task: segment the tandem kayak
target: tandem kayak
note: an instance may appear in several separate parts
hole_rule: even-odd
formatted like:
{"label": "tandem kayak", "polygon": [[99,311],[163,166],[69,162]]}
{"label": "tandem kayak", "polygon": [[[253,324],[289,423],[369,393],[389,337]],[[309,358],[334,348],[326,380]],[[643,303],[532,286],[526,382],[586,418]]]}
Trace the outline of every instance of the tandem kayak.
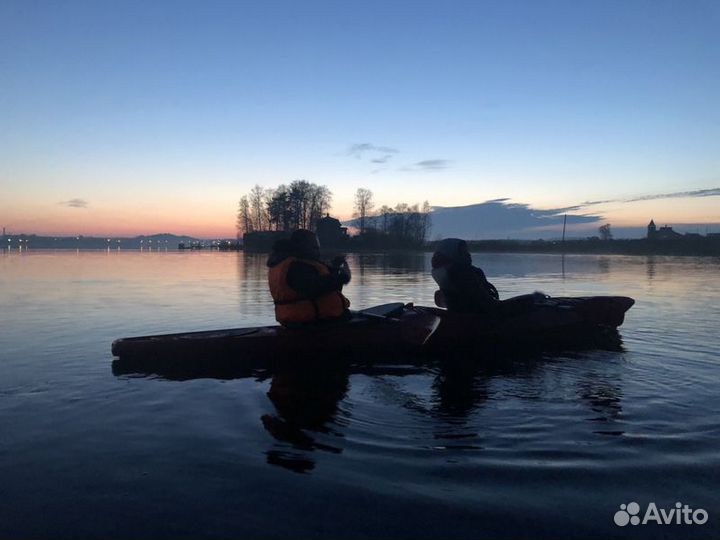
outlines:
{"label": "tandem kayak", "polygon": [[347,320],[293,328],[278,326],[255,327],[126,338],[113,341],[112,352],[116,358],[112,368],[116,374],[139,373],[160,373],[191,377],[208,372],[221,377],[225,371],[230,376],[239,372],[297,365],[338,366],[350,364],[389,364],[403,362],[414,356],[459,354],[474,358],[476,353],[500,348],[613,347],[621,342],[616,328],[623,323],[625,313],[635,302],[629,297],[605,296],[599,297],[552,298],[537,299],[519,313],[498,318],[489,318],[478,315],[453,313],[441,308],[416,306],[399,303],[387,304],[356,312]]}

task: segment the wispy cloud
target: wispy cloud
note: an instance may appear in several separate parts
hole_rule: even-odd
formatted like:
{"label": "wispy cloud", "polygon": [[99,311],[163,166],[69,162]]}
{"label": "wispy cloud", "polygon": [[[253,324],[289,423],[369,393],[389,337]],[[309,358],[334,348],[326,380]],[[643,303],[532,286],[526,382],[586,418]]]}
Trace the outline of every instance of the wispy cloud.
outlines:
{"label": "wispy cloud", "polygon": [[553,213],[554,212],[558,214],[564,214],[570,212],[574,212],[580,210],[581,210],[587,206],[588,205],[582,204],[578,205],[575,205],[553,209]]}
{"label": "wispy cloud", "polygon": [[416,162],[410,166],[404,167],[398,170],[405,171],[426,171],[426,172],[443,170],[447,169],[451,166],[452,162],[450,160],[440,159],[432,159]]}
{"label": "wispy cloud", "polygon": [[[383,163],[390,159],[393,155],[399,153],[398,149],[386,146],[380,146],[369,143],[355,143],[350,146],[346,152],[347,155],[352,156],[358,159],[364,159],[367,154],[370,154],[370,158],[372,162]],[[377,159],[384,159],[384,161],[374,161]],[[379,154],[382,157],[378,157]]]}
{"label": "wispy cloud", "polygon": [[62,201],[58,203],[60,205],[73,208],[87,208],[89,205],[88,201],[80,198],[75,198],[66,201]]}
{"label": "wispy cloud", "polygon": [[620,200],[616,199],[609,199],[607,200],[586,201],[577,206],[588,206],[617,202]]}
{"label": "wispy cloud", "polygon": [[[359,160],[366,161],[375,167],[370,174],[376,174],[386,169],[378,166],[386,165],[400,152],[397,148],[365,142],[366,143],[355,143],[349,146],[344,154]],[[421,171],[426,172],[443,170],[449,168],[452,163],[450,160],[442,159],[429,159],[416,162],[410,165],[398,168],[399,171]]]}
{"label": "wispy cloud", "polygon": [[421,161],[415,164],[418,168],[424,170],[440,170],[445,169],[449,167],[451,162],[449,160],[439,159],[434,159],[428,160]]}
{"label": "wispy cloud", "polygon": [[707,189],[663,193],[650,194],[628,198],[608,199],[604,200],[586,201],[574,207],[567,207],[575,210],[585,207],[611,203],[628,203],[653,200],[680,198],[700,198],[716,196],[720,196],[720,188],[711,188]]}
{"label": "wispy cloud", "polygon": [[624,202],[632,202],[658,199],[679,198],[694,198],[703,197],[720,196],[720,188],[712,188],[710,189],[706,189],[689,191],[685,191],[651,195],[643,196],[625,200]]}

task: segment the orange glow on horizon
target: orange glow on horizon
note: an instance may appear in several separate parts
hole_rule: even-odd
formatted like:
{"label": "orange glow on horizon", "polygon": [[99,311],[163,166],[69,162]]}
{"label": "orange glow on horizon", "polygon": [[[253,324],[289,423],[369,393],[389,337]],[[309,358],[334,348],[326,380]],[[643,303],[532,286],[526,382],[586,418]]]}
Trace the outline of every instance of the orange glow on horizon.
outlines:
{"label": "orange glow on horizon", "polygon": [[[122,206],[106,203],[90,204],[86,207],[65,207],[56,203],[43,205],[24,200],[10,209],[0,206],[1,226],[6,226],[8,234],[35,234],[45,236],[61,236],[128,237],[166,233],[207,239],[236,237],[236,203],[217,199],[162,200],[156,204],[146,201],[136,204],[129,201],[122,201]],[[587,207],[574,213],[583,214],[603,215],[602,221],[617,227],[645,227],[652,218],[658,225],[703,224],[720,224],[720,208],[715,197],[700,198],[674,198],[629,202],[617,202]],[[352,218],[352,202],[346,199],[338,201],[331,214],[342,221]],[[483,200],[466,203],[474,204]],[[382,206],[376,202],[376,208]]]}

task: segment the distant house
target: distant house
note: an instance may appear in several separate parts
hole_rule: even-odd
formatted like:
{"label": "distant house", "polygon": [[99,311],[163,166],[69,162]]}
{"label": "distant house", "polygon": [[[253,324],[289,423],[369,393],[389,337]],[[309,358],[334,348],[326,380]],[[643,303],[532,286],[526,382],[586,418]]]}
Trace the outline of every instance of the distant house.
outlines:
{"label": "distant house", "polygon": [[667,240],[681,238],[683,235],[673,230],[672,227],[666,225],[661,227],[658,229],[655,224],[653,219],[651,220],[647,228],[647,238],[650,240]]}
{"label": "distant house", "polygon": [[316,223],[316,231],[321,247],[337,247],[343,245],[348,239],[347,227],[343,227],[341,223],[338,219],[329,216],[329,214],[324,217],[317,220]]}

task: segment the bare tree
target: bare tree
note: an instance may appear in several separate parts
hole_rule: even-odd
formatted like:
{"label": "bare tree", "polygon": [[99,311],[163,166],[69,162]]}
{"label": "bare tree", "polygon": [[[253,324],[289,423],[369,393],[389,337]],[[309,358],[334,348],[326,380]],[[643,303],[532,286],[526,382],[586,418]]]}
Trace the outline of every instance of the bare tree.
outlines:
{"label": "bare tree", "polygon": [[392,208],[384,204],[379,211],[379,215],[382,217],[381,222],[382,232],[388,234],[389,218],[393,212]]}
{"label": "bare tree", "polygon": [[310,229],[315,230],[316,226],[317,220],[323,217],[324,214],[329,211],[332,194],[326,186],[319,186],[314,184],[310,184],[310,189],[308,193],[308,220]]}
{"label": "bare tree", "polygon": [[250,214],[250,205],[247,196],[243,196],[239,202],[236,226],[238,231],[238,237],[247,233],[252,232],[252,222]]}
{"label": "bare tree", "polygon": [[613,236],[611,230],[611,225],[609,224],[604,224],[598,228],[598,230],[601,240],[607,241],[608,240],[612,240]]}
{"label": "bare tree", "polygon": [[365,232],[366,228],[366,219],[374,206],[373,198],[373,194],[371,190],[364,188],[358,188],[355,195],[355,217],[359,218],[360,224],[360,230],[361,234]]}
{"label": "bare tree", "polygon": [[421,215],[421,228],[419,234],[423,241],[428,238],[431,228],[431,206],[427,200],[422,204]]}
{"label": "bare tree", "polygon": [[259,185],[255,185],[251,190],[249,196],[250,213],[253,229],[257,231],[266,230],[267,228],[267,220],[265,200],[266,193],[264,188]]}
{"label": "bare tree", "polygon": [[331,208],[332,193],[326,186],[322,186],[303,180],[295,180],[288,186],[282,184],[275,189],[264,189],[258,185],[254,186],[248,195],[242,198],[245,202],[243,217],[247,215],[247,220],[238,217],[238,226],[247,232],[272,230],[285,231],[300,228],[315,229],[316,222]]}
{"label": "bare tree", "polygon": [[266,203],[268,215],[268,219],[270,228],[274,226],[275,230],[287,230],[289,227],[290,216],[289,201],[289,189],[283,184],[274,190],[269,190],[269,196]]}

